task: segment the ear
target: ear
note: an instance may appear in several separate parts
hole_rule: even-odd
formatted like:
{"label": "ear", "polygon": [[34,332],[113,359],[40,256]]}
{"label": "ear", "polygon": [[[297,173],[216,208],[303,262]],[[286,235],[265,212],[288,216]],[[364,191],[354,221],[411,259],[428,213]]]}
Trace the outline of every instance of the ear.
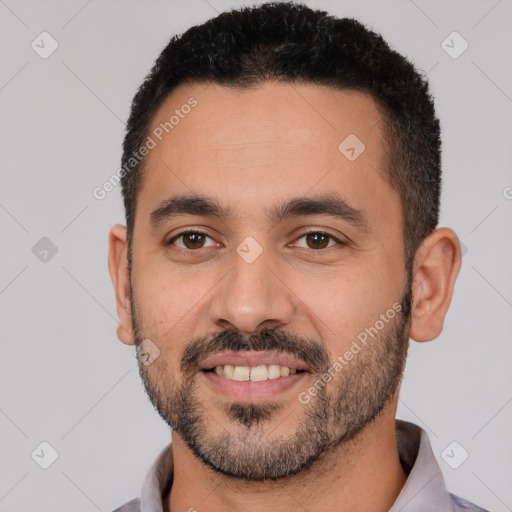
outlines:
{"label": "ear", "polygon": [[127,252],[127,234],[125,226],[116,223],[111,229],[109,233],[109,249],[108,264],[110,276],[113,284],[116,297],[116,307],[119,319],[119,324],[117,330],[117,335],[120,341],[128,345],[135,345],[135,338],[132,329],[132,320],[129,287],[129,282]]}
{"label": "ear", "polygon": [[461,266],[461,252],[459,240],[454,231],[448,228],[438,228],[425,238],[417,250],[414,262],[413,295],[413,302],[411,316],[410,338],[419,342],[429,341],[438,337],[442,331],[445,316],[451,301],[456,278]]}

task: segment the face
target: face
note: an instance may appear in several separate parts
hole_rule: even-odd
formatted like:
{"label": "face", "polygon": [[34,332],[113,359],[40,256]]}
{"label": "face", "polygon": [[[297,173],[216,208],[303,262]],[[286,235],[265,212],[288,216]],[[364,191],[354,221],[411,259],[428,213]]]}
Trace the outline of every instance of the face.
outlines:
{"label": "face", "polygon": [[[149,131],[156,143],[147,156],[144,179],[139,193],[133,236],[133,263],[130,284],[132,323],[136,344],[160,355],[149,365],[139,361],[139,370],[150,399],[161,416],[200,460],[221,473],[251,480],[277,479],[298,473],[333,448],[356,437],[395,400],[407,352],[411,284],[405,276],[401,199],[384,178],[384,144],[381,117],[372,97],[356,91],[337,91],[317,86],[268,83],[252,90],[235,91],[215,85],[187,85],[176,89],[158,111]],[[166,131],[161,129],[174,113],[181,114]]]}

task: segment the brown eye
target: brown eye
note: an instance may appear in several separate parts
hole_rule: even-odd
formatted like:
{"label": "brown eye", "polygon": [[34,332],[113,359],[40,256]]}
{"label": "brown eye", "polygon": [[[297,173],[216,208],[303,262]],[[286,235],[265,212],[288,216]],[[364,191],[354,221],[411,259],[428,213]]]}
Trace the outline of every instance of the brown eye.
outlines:
{"label": "brown eye", "polygon": [[183,241],[185,246],[190,249],[195,249],[200,248],[203,246],[205,237],[204,235],[197,233],[189,233],[191,234],[187,234],[183,235]]}
{"label": "brown eye", "polygon": [[335,245],[345,245],[343,242],[328,233],[322,232],[310,232],[302,235],[297,241],[298,242],[304,239],[306,244],[301,243],[297,243],[298,246],[309,249],[315,250],[319,250],[329,248]]}
{"label": "brown eye", "polygon": [[[207,239],[212,239],[204,233],[195,231],[191,231],[182,233],[174,237],[169,241],[169,245],[175,245],[182,249],[197,250],[206,247],[205,243]],[[209,245],[216,245],[214,243]]]}
{"label": "brown eye", "polygon": [[322,249],[327,247],[329,240],[330,236],[322,233],[311,233],[305,236],[309,247],[313,249]]}

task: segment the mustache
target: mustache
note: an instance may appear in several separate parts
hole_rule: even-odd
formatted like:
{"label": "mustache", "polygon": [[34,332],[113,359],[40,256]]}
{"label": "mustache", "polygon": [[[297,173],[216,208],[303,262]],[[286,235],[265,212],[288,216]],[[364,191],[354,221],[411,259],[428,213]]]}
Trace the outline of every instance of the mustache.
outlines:
{"label": "mustache", "polygon": [[221,352],[228,351],[274,351],[289,354],[305,362],[314,373],[325,373],[330,365],[329,357],[324,347],[315,340],[306,338],[298,335],[285,333],[277,328],[265,328],[256,334],[245,336],[236,330],[230,329],[224,330],[211,337],[198,338],[189,343],[181,358],[181,368],[184,373],[195,373],[201,362],[208,357]]}

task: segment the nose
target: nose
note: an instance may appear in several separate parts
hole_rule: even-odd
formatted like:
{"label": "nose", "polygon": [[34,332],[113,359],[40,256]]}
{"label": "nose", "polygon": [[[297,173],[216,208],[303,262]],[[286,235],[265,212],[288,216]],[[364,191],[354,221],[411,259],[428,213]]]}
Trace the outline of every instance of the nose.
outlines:
{"label": "nose", "polygon": [[233,266],[226,276],[216,288],[210,307],[210,320],[221,328],[233,328],[248,335],[253,334],[264,328],[280,327],[291,322],[295,309],[292,292],[280,278],[278,269],[274,268],[263,254],[253,262],[248,263],[235,253],[233,257]]}

